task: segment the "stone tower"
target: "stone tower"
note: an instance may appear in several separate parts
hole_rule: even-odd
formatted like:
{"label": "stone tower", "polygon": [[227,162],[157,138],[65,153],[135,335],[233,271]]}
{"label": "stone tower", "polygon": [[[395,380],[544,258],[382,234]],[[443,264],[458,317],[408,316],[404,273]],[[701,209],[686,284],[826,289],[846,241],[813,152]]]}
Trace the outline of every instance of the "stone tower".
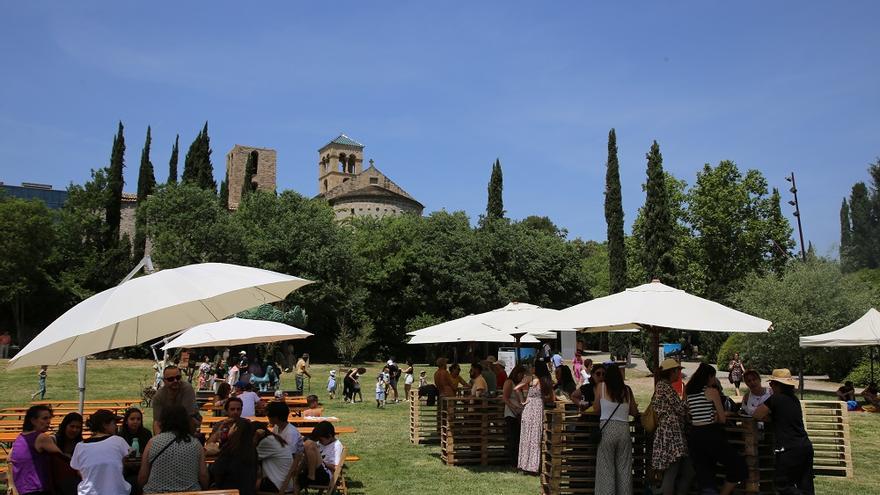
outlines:
{"label": "stone tower", "polygon": [[363,152],[364,146],[341,133],[338,137],[319,149],[318,194],[324,194],[337,186],[354,178],[363,171]]}
{"label": "stone tower", "polygon": [[249,154],[254,151],[258,153],[257,170],[254,180],[257,184],[258,191],[276,191],[276,168],[277,154],[275,150],[266,148],[260,148],[238,145],[234,145],[232,149],[227,153],[226,170],[229,195],[229,209],[237,209],[241,199],[241,192],[245,174],[245,169]]}

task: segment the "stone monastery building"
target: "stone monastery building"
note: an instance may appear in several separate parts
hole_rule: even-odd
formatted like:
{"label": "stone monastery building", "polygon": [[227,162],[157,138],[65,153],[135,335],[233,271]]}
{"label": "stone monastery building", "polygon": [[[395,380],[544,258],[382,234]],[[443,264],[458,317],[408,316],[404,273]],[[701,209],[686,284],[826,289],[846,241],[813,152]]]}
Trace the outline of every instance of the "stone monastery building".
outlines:
{"label": "stone monastery building", "polygon": [[[335,212],[337,221],[354,216],[370,216],[379,217],[409,213],[421,216],[424,206],[375,167],[372,159],[367,170],[363,169],[364,145],[341,134],[318,150],[318,197],[326,199]],[[227,179],[229,186],[229,206],[233,209],[239,205],[247,158],[252,153],[257,153],[257,172],[253,180],[259,190],[275,191],[276,185],[276,166],[277,156],[275,150],[235,145],[227,155]]]}

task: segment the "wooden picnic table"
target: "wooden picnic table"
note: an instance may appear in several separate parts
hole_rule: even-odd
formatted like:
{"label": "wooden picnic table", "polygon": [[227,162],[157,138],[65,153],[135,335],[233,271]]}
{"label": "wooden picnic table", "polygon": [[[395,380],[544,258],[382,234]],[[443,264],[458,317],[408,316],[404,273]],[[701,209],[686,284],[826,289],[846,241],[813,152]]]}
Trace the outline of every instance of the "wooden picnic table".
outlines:
{"label": "wooden picnic table", "polygon": [[[111,405],[118,407],[129,407],[136,404],[140,404],[142,400],[139,397],[134,399],[116,399],[88,400],[84,401],[84,405],[94,405],[98,406]],[[30,405],[38,405],[42,404],[49,405],[53,407],[64,407],[68,406],[73,407],[78,407],[80,401],[74,400],[43,400],[41,401],[32,401]]]}

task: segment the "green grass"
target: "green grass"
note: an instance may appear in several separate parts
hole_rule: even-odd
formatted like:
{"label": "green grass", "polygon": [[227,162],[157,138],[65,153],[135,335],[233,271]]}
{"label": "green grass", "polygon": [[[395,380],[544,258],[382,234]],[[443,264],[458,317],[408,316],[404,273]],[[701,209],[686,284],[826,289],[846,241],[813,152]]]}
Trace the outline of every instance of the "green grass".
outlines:
{"label": "green grass", "polygon": [[[382,410],[375,408],[373,388],[379,369],[376,364],[368,365],[368,371],[362,383],[365,402],[356,404],[344,404],[340,398],[330,401],[324,391],[330,365],[314,365],[310,391],[319,395],[326,408],[325,414],[340,417],[340,425],[357,427],[357,433],[341,435],[341,439],[351,453],[360,456],[362,460],[348,465],[346,476],[351,494],[417,493],[491,493],[495,495],[535,494],[539,492],[538,478],[499,468],[471,468],[449,467],[441,464],[439,446],[417,446],[410,444],[408,437],[408,403],[389,404]],[[880,458],[880,414],[851,414],[851,433],[856,475],[851,479],[817,477],[817,493],[850,492],[863,494],[880,494],[880,470],[875,469],[874,460]],[[143,380],[150,384],[152,376],[151,361],[115,360],[111,361],[89,361],[87,399],[139,397]],[[0,407],[26,404],[37,387],[37,369],[32,368],[2,373],[0,381]],[[76,372],[73,364],[49,368],[47,399],[76,400]],[[651,379],[628,370],[627,377],[643,410],[651,394]],[[292,387],[292,377],[286,377],[286,387]],[[809,398],[829,398],[811,393]],[[152,412],[147,410],[146,414],[148,423]],[[427,368],[430,376],[434,369]]]}

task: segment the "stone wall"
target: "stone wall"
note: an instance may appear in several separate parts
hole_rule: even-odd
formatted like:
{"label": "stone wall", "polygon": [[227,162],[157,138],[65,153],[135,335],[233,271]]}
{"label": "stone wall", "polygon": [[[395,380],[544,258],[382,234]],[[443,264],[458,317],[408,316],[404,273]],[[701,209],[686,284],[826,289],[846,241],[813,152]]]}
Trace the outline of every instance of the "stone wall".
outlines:
{"label": "stone wall", "polygon": [[334,210],[336,220],[342,220],[354,216],[367,216],[380,217],[399,215],[407,213],[421,215],[421,209],[413,207],[413,205],[402,200],[397,200],[390,198],[376,198],[369,201],[361,200],[357,200],[347,201],[343,199],[336,202],[332,206]]}
{"label": "stone wall", "polygon": [[229,194],[229,207],[234,210],[240,202],[242,185],[244,180],[246,163],[249,155],[252,151],[257,151],[258,155],[257,173],[254,180],[257,184],[258,190],[275,192],[276,186],[277,154],[275,150],[266,148],[259,148],[239,145],[235,145],[227,154],[226,170]]}

